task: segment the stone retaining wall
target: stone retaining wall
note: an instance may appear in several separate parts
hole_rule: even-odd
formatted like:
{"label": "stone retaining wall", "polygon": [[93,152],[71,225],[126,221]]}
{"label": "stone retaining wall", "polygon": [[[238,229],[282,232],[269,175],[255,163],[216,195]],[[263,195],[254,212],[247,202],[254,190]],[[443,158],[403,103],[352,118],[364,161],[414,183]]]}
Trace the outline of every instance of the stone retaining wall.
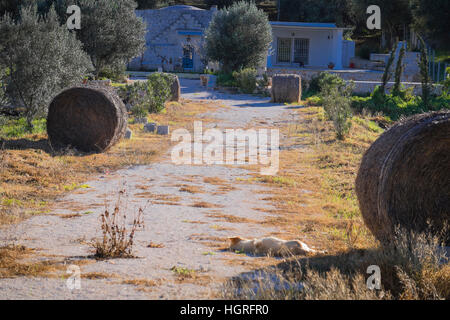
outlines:
{"label": "stone retaining wall", "polygon": [[[375,87],[381,85],[381,82],[363,81],[354,81],[355,87],[353,91],[355,93],[370,93],[374,91]],[[413,88],[413,93],[416,95],[422,95],[422,88],[421,83],[415,82],[402,82],[403,88]],[[433,85],[433,92],[438,95],[442,94],[442,85]],[[386,86],[386,91],[390,93],[390,91],[394,85],[394,82],[389,82]]]}

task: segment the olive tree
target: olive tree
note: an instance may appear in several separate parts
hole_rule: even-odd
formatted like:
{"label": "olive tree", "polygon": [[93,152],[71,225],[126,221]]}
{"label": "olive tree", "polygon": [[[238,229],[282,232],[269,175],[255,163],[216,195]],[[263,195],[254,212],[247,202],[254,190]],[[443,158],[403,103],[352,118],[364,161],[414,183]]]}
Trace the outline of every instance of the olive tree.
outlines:
{"label": "olive tree", "polygon": [[137,17],[135,13],[136,3],[132,0],[80,0],[78,3],[81,9],[81,30],[77,31],[78,38],[82,41],[85,50],[90,56],[95,69],[96,77],[104,68],[113,68],[120,64],[125,64],[130,60],[142,54],[145,50],[146,40],[145,42],[146,26],[142,19]]}
{"label": "olive tree", "polygon": [[60,21],[62,24],[66,22],[69,16],[66,11],[69,5],[78,5],[81,10],[81,29],[76,31],[77,38],[83,43],[83,48],[90,55],[95,71],[95,76],[97,79],[102,71],[111,71],[125,69],[126,63],[132,59],[141,55],[145,50],[145,44],[146,26],[142,19],[136,16],[135,11],[137,7],[137,3],[133,0],[39,0],[41,10],[45,10],[45,8],[54,5],[60,17]]}
{"label": "olive tree", "polygon": [[8,14],[0,18],[0,65],[6,67],[8,71],[2,80],[5,86],[7,95],[10,101],[14,106],[22,108],[30,129],[32,128],[32,120],[37,116],[45,116],[49,102],[59,91],[68,86],[81,82],[83,77],[87,74],[92,67],[89,57],[82,49],[82,45],[76,38],[75,34],[71,33],[65,26],[61,26],[56,12],[52,9],[45,15],[38,15],[36,5],[22,8],[20,12],[20,18],[16,21]]}
{"label": "olive tree", "polygon": [[269,50],[272,39],[271,27],[267,15],[261,10],[259,10],[253,2],[240,1],[227,8],[219,10],[214,16],[206,32],[205,46],[207,55],[210,60],[220,62],[224,72],[236,71],[244,68],[252,68],[257,67],[263,64]]}

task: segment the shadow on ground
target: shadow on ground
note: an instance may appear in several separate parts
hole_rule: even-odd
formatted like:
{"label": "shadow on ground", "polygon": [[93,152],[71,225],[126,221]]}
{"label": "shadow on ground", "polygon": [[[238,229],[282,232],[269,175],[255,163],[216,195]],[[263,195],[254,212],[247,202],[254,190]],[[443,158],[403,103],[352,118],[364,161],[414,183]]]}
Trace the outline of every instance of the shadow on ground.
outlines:
{"label": "shadow on ground", "polygon": [[6,140],[0,139],[0,148],[8,150],[30,150],[28,149],[41,150],[50,154],[54,154],[54,151],[49,143],[48,139],[33,140],[27,139],[14,139]]}
{"label": "shadow on ground", "polygon": [[20,139],[11,139],[7,140],[3,139],[0,139],[0,149],[7,150],[40,150],[52,156],[59,156],[66,155],[77,156],[81,157],[95,153],[95,152],[90,153],[86,153],[70,147],[70,146],[63,149],[54,149],[50,143],[48,139],[44,139],[34,140],[22,138]]}

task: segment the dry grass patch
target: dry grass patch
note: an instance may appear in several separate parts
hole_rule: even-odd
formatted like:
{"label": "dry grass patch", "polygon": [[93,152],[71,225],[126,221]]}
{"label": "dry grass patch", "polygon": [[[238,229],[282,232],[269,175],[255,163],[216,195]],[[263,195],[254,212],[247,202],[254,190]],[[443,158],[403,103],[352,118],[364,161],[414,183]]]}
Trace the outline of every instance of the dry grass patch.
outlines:
{"label": "dry grass patch", "polygon": [[[254,271],[261,276],[248,278],[245,274],[230,280],[224,287],[223,297],[237,299],[295,299],[318,300],[332,299],[337,300],[349,300],[368,299],[372,300],[385,299],[417,300],[428,299],[449,299],[450,275],[448,260],[442,250],[437,250],[438,240],[431,236],[398,230],[394,242],[387,246],[370,249],[357,249],[349,250],[330,255],[321,255],[299,259],[293,258],[277,265]],[[374,265],[379,266],[381,275],[381,288],[374,290],[369,289],[367,285],[368,276],[367,268]]]}
{"label": "dry grass patch", "polygon": [[[312,243],[317,247],[333,251],[337,251],[352,247],[362,248],[373,246],[373,239],[364,224],[359,211],[356,195],[354,189],[354,182],[363,153],[380,134],[383,129],[373,130],[366,125],[367,119],[359,120],[353,118],[353,125],[348,138],[344,141],[337,140],[331,122],[324,120],[322,108],[314,107],[297,109],[299,121],[294,125],[288,125],[280,128],[281,133],[288,137],[280,143],[285,147],[280,153],[280,168],[277,176],[261,176],[256,173],[245,182],[268,185],[271,189],[271,194],[263,198],[271,203],[276,209],[257,208],[258,211],[269,213],[273,217],[268,217],[265,224],[272,225],[279,227],[287,234],[308,239],[307,243]],[[290,146],[302,146],[297,148],[290,148]]]}
{"label": "dry grass patch", "polygon": [[82,215],[78,213],[74,214],[59,214],[58,216],[63,219],[71,219],[79,217],[83,216]]}
{"label": "dry grass patch", "polygon": [[181,185],[179,191],[182,192],[187,192],[192,194],[203,193],[204,193],[204,191],[201,187],[193,185]]}
{"label": "dry grass patch", "polygon": [[119,276],[115,274],[109,274],[101,272],[90,272],[88,273],[83,273],[81,274],[81,278],[85,279],[94,280],[109,279],[116,278]]}
{"label": "dry grass patch", "polygon": [[186,220],[181,221],[184,223],[197,224],[207,224],[207,222],[200,221]]}
{"label": "dry grass patch", "polygon": [[[65,271],[67,267],[67,262],[61,259],[45,260],[32,260],[37,251],[19,245],[10,245],[8,246],[0,247],[0,278],[32,277],[56,277],[57,272]],[[70,261],[70,264],[83,265],[93,262],[91,260],[86,259],[80,260]]]}
{"label": "dry grass patch", "polygon": [[165,245],[161,243],[157,243],[151,242],[147,245],[147,248],[164,248],[165,246]]}
{"label": "dry grass patch", "polygon": [[192,207],[199,208],[222,208],[223,206],[216,204],[209,203],[204,201],[200,201],[202,202],[197,202],[191,205]]}
{"label": "dry grass patch", "polygon": [[[43,134],[24,135],[19,138],[4,140],[0,140],[0,224],[6,224],[15,223],[36,213],[48,212],[54,200],[62,194],[79,189],[83,182],[95,175],[100,174],[108,176],[112,172],[125,166],[150,164],[168,149],[170,145],[170,137],[143,132],[143,124],[129,124],[133,134],[133,140],[122,140],[105,153],[97,154],[87,154],[78,152],[74,150],[67,150],[63,153],[54,153],[48,143],[47,136]],[[214,108],[210,104],[185,101],[180,104],[169,103],[165,111],[159,114],[151,114],[152,120],[162,124],[169,124],[175,129],[181,127],[186,128],[191,127],[198,114],[210,111]],[[203,117],[201,121],[210,121]]]}
{"label": "dry grass patch", "polygon": [[210,212],[212,213],[208,213],[207,216],[215,219],[219,221],[223,221],[231,223],[257,223],[257,221],[242,217],[240,217],[232,215],[224,214],[225,213]]}
{"label": "dry grass patch", "polygon": [[140,192],[142,193],[137,193],[133,196],[140,198],[152,199],[158,201],[177,202],[181,201],[181,197],[169,194],[158,194],[150,192]]}
{"label": "dry grass patch", "polygon": [[205,183],[216,185],[228,185],[228,182],[218,177],[205,177],[203,180],[204,184]]}
{"label": "dry grass patch", "polygon": [[134,285],[134,286],[143,287],[152,287],[159,286],[162,282],[162,280],[160,279],[155,280],[145,279],[125,279],[127,280],[123,280],[119,283],[123,284]]}

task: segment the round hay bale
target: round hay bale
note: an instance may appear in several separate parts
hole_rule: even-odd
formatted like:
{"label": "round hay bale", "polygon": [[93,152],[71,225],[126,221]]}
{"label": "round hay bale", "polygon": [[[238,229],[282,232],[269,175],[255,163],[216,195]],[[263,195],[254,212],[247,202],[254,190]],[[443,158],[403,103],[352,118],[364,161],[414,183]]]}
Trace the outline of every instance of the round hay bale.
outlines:
{"label": "round hay bale", "polygon": [[301,83],[301,77],[298,75],[290,74],[285,75],[275,75],[272,79],[272,101],[276,103],[297,103],[301,101],[302,88]]}
{"label": "round hay bale", "polygon": [[47,130],[50,141],[54,149],[60,149],[70,146],[86,152],[103,152],[112,146],[124,136],[127,126],[127,112],[123,103],[113,90],[105,87],[82,86],[70,88],[57,95],[50,104],[47,121]]}
{"label": "round hay bale", "polygon": [[174,101],[178,102],[180,99],[181,95],[180,82],[178,76],[174,75],[173,75],[172,79],[171,90],[171,96],[169,101]]}
{"label": "round hay bale", "polygon": [[448,246],[450,242],[449,230],[442,234],[443,225],[450,223],[450,111],[441,111],[414,116],[399,122],[380,136],[365,153],[356,179],[356,192],[364,221],[375,237],[384,243],[392,240],[396,226],[410,231],[423,232],[428,231],[440,237]]}

